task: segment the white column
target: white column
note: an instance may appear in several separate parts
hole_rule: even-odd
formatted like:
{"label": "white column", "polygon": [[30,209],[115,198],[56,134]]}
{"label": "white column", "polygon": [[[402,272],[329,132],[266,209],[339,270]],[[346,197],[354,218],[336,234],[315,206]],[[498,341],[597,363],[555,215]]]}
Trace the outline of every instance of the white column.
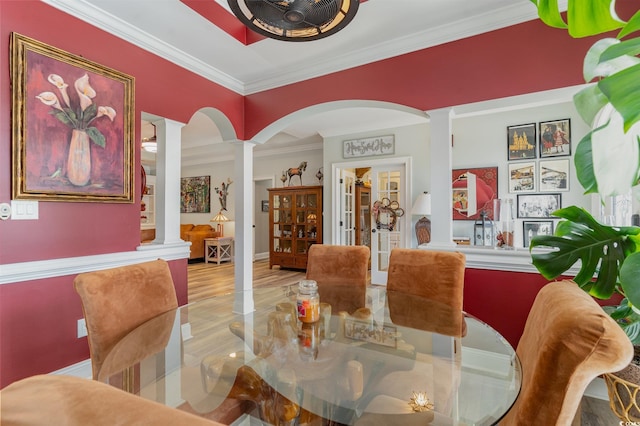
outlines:
{"label": "white column", "polygon": [[156,237],[153,244],[182,244],[183,242],[180,238],[180,188],[181,166],[181,129],[186,124],[167,119],[162,119],[152,122],[156,127],[157,148],[156,161]]}
{"label": "white column", "polygon": [[236,141],[235,146],[235,165],[234,182],[236,186],[235,211],[235,237],[234,256],[235,290],[237,295],[234,305],[234,312],[244,314],[251,312],[254,308],[253,301],[249,291],[253,289],[253,215],[254,207],[253,184],[253,153],[254,143],[250,141]]}
{"label": "white column", "polygon": [[431,154],[430,158],[432,206],[431,225],[431,241],[427,244],[431,248],[456,246],[453,241],[452,202],[452,187],[451,183],[452,169],[452,122],[453,108],[444,108],[436,110],[429,111],[431,131]]}

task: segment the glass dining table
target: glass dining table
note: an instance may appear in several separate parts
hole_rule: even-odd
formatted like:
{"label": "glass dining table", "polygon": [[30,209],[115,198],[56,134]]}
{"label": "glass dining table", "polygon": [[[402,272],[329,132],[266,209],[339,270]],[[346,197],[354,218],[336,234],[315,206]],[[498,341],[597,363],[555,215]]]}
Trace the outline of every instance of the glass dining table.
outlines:
{"label": "glass dining table", "polygon": [[363,307],[352,312],[339,311],[340,300],[321,300],[319,321],[305,324],[298,320],[296,303],[297,285],[226,294],[185,305],[148,321],[124,337],[108,355],[103,364],[101,377],[109,377],[109,383],[146,398],[226,424],[277,424],[411,425],[415,424],[488,425],[497,423],[517,399],[521,383],[520,363],[514,349],[499,333],[478,319],[426,298],[388,291],[383,287],[369,287],[362,301]]}

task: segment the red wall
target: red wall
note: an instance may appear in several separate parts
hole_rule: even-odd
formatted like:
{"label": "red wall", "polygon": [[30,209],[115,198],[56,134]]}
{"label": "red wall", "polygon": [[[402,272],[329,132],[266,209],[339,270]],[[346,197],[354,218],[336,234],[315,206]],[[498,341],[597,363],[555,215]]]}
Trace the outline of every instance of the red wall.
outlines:
{"label": "red wall", "polygon": [[[571,40],[563,30],[553,30],[536,21],[368,65],[252,95],[245,98],[38,1],[0,1],[0,203],[11,199],[11,101],[8,60],[10,31],[17,32],[134,76],[136,80],[136,142],[140,139],[140,115],[143,111],[186,123],[197,110],[203,107],[213,107],[222,111],[233,124],[239,139],[248,139],[273,121],[299,109],[323,102],[350,99],[367,99],[393,102],[425,110],[577,84],[581,83],[582,57],[593,40]],[[76,339],[76,322],[81,312],[79,300],[72,288],[72,275],[23,283],[0,285],[0,388],[24,376],[52,371],[88,358],[88,349],[84,339]],[[0,265],[22,262],[132,251],[139,243],[139,196],[134,204],[40,202],[38,221],[0,221]],[[516,344],[535,294],[545,281],[536,274],[468,270],[465,291],[465,308],[500,331],[512,344]],[[186,300],[186,265],[185,261],[170,262],[181,304]],[[134,171],[140,168],[139,149],[136,149]],[[632,0],[622,0],[621,4],[632,4]]]}
{"label": "red wall", "polygon": [[[195,112],[204,107],[218,108],[234,125],[238,138],[243,139],[243,97],[235,93],[38,1],[0,1],[0,202],[9,202],[11,198],[11,102],[9,63],[10,32],[16,32],[131,75],[135,77],[135,141],[140,141],[140,116],[142,111],[187,123]],[[72,287],[73,275],[21,283],[0,285],[0,388],[24,376],[52,371],[88,358],[86,339],[76,339],[76,320],[82,317],[80,302]],[[16,220],[0,221],[0,265],[61,258],[133,251],[140,241],[139,218],[139,185],[135,183],[135,202],[131,204],[39,202],[39,220]],[[170,262],[180,303],[185,303],[187,295],[186,260]],[[140,169],[139,142],[136,142],[134,172]]]}

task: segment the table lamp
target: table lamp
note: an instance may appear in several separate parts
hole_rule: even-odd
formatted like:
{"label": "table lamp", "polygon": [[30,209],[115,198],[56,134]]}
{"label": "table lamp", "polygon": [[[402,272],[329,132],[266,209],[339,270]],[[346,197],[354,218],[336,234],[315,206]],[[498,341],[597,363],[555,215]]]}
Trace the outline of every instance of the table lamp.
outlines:
{"label": "table lamp", "polygon": [[209,221],[217,224],[216,226],[216,230],[219,235],[217,236],[219,237],[223,237],[224,231],[224,227],[223,222],[227,222],[231,220],[225,216],[222,212],[222,210],[220,210],[217,215],[216,215]]}
{"label": "table lamp", "polygon": [[427,243],[430,241],[431,221],[426,216],[431,214],[431,195],[425,191],[417,197],[412,207],[411,214],[424,216],[416,222],[415,228],[418,245]]}

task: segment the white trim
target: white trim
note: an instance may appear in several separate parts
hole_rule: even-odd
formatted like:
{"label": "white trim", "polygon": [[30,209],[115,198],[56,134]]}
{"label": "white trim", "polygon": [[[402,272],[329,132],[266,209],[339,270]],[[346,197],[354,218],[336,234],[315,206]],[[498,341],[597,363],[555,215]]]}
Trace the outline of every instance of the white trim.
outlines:
{"label": "white trim", "polygon": [[603,400],[609,400],[608,390],[604,379],[597,377],[588,385],[584,392],[584,396],[586,396]]}
{"label": "white trim", "polygon": [[[535,7],[522,2],[497,10],[487,11],[486,15],[492,14],[490,20],[481,15],[477,15],[452,23],[426,29],[421,33],[416,33],[339,55],[335,55],[331,61],[321,58],[316,62],[307,60],[302,66],[292,67],[286,70],[277,67],[269,74],[263,72],[259,79],[252,81],[241,81],[205,62],[188,54],[84,0],[42,0],[47,4],[65,12],[139,47],[182,67],[241,95],[248,95],[382,60],[511,26],[538,18]],[[566,9],[567,0],[560,0],[559,4],[562,10]]]}
{"label": "white trim", "polygon": [[81,378],[92,379],[92,368],[90,358],[52,372],[48,374],[57,375],[64,375],[77,377]]}
{"label": "white trim", "polygon": [[[540,274],[531,261],[531,254],[528,249],[523,248],[511,250],[496,249],[489,247],[473,247],[457,245],[452,246],[429,243],[428,245],[420,245],[419,249],[459,252],[465,254],[466,260],[466,268],[515,272],[520,272]],[[579,272],[581,264],[579,260],[575,265],[570,268],[564,275],[569,276],[575,276]],[[534,249],[535,252],[542,252],[547,250],[539,249]]]}
{"label": "white trim", "polygon": [[71,275],[86,272],[106,269],[154,260],[160,258],[167,260],[176,260],[188,258],[190,254],[190,243],[181,242],[172,244],[145,244],[137,247],[136,251],[124,252],[87,256],[8,264],[0,265],[0,285]]}

